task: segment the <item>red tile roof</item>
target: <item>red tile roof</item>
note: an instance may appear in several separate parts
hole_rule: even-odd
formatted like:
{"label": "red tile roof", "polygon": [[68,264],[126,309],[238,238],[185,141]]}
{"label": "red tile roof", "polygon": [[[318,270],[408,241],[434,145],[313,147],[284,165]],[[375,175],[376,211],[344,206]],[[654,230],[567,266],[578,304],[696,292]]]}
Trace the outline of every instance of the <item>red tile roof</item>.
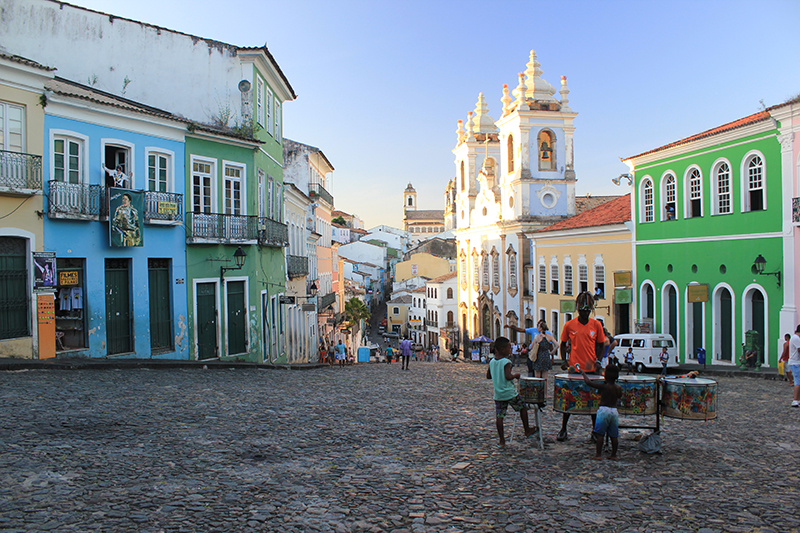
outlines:
{"label": "red tile roof", "polygon": [[432,282],[436,282],[434,283],[442,282],[457,276],[457,273],[458,272],[454,271],[449,273],[435,278],[429,281]]}
{"label": "red tile roof", "polygon": [[760,122],[770,119],[769,111],[765,110],[751,115],[708,130],[703,132],[648,151],[623,159],[625,161],[678,146],[686,144],[708,137]]}
{"label": "red tile roof", "polygon": [[627,194],[559,222],[541,229],[535,232],[536,233],[610,225],[623,223],[631,220],[630,199],[630,194]]}

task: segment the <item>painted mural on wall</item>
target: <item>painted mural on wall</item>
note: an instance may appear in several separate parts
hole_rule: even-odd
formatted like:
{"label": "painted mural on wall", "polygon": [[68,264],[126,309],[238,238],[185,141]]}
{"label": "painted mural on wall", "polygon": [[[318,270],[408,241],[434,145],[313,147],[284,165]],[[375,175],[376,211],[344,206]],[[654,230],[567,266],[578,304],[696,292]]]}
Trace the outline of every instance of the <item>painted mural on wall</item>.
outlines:
{"label": "painted mural on wall", "polygon": [[143,247],[143,221],[142,217],[144,201],[143,192],[126,189],[109,188],[109,214],[113,214],[110,220],[110,247]]}

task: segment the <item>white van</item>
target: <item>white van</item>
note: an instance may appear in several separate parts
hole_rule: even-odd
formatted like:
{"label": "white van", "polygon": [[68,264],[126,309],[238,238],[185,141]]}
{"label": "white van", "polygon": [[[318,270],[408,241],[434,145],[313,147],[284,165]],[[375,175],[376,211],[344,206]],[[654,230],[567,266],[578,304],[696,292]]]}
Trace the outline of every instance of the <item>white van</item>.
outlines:
{"label": "white van", "polygon": [[614,353],[624,368],[625,360],[625,355],[631,347],[634,355],[634,364],[637,372],[643,372],[645,368],[661,368],[660,355],[665,345],[669,355],[668,368],[679,367],[679,359],[676,345],[671,335],[665,334],[622,334],[614,336],[618,344]]}

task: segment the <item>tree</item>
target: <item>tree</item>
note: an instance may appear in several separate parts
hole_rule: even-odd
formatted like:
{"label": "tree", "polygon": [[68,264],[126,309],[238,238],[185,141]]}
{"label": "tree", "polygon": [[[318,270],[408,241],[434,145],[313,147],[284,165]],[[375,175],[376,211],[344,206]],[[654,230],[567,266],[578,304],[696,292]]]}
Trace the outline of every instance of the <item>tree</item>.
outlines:
{"label": "tree", "polygon": [[347,224],[344,218],[340,215],[335,218],[333,218],[331,222],[334,223],[338,224],[342,226],[347,226]]}
{"label": "tree", "polygon": [[348,321],[354,326],[360,326],[360,320],[368,320],[370,317],[370,311],[363,301],[355,297],[351,297],[345,304],[345,314]]}

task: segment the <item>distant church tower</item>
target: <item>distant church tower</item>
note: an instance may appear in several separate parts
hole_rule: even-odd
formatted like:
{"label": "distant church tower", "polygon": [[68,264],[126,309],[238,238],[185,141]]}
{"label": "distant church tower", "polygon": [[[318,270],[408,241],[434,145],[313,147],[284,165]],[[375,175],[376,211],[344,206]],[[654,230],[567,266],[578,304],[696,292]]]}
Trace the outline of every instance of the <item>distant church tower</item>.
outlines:
{"label": "distant church tower", "polygon": [[409,210],[417,210],[417,194],[410,181],[407,187],[404,192],[404,211]]}

